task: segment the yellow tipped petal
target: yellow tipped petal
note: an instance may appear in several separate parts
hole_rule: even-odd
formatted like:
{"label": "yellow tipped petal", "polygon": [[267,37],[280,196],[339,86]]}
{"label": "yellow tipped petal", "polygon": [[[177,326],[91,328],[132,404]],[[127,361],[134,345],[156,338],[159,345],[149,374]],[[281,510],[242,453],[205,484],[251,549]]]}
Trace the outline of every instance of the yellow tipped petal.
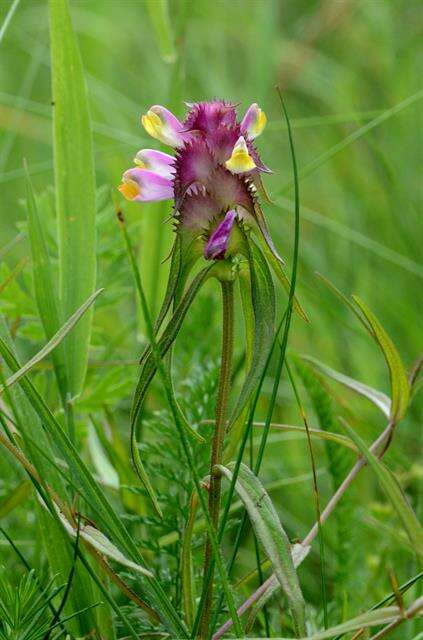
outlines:
{"label": "yellow tipped petal", "polygon": [[140,193],[140,189],[138,184],[134,180],[128,179],[118,186],[118,189],[126,199],[131,200],[137,197]]}
{"label": "yellow tipped petal", "polygon": [[235,145],[230,158],[225,163],[226,168],[235,174],[244,173],[253,170],[256,166],[256,165],[253,159],[250,155],[245,141],[243,137],[240,137]]}
{"label": "yellow tipped petal", "polygon": [[137,167],[142,168],[147,168],[147,167],[146,163],[141,160],[137,157],[136,156],[133,160],[134,163]]}
{"label": "yellow tipped petal", "polygon": [[267,122],[267,118],[264,112],[259,107],[256,120],[253,124],[251,128],[251,133],[254,138],[260,135],[262,132]]}
{"label": "yellow tipped petal", "polygon": [[164,125],[161,119],[157,114],[150,110],[149,110],[146,115],[143,115],[141,119],[142,124],[145,129],[150,136],[164,142],[162,133]]}

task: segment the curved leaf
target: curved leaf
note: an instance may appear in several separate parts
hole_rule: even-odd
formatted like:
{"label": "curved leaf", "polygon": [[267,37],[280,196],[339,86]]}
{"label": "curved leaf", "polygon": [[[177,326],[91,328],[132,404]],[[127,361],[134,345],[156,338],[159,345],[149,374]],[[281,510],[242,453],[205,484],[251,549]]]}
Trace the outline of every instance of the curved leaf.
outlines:
{"label": "curved leaf", "polygon": [[351,296],[362,312],[372,329],[374,337],[382,351],[389,369],[391,385],[391,393],[392,403],[390,415],[391,420],[397,422],[405,415],[408,405],[410,393],[409,386],[406,373],[400,357],[397,350],[392,341],[374,314],[360,298],[356,296]]}
{"label": "curved leaf", "polygon": [[[305,634],[305,604],[291,554],[291,545],[268,494],[260,481],[247,466],[241,463],[235,489],[245,506],[256,535],[273,566],[277,578],[287,598],[292,616],[297,637]],[[220,465],[218,467],[222,474],[231,482],[235,463],[231,463],[225,467]]]}
{"label": "curved leaf", "polygon": [[[138,476],[145,488],[157,513],[161,517],[162,513],[153,488],[144,467],[140,456],[136,439],[136,429],[145,396],[157,370],[156,355],[151,349],[145,356],[142,361],[140,376],[135,393],[131,413],[131,456]],[[181,302],[176,309],[157,345],[157,352],[162,359],[170,349],[181,327],[186,314],[196,295],[201,287],[209,276],[212,264],[197,274]],[[181,413],[181,424],[186,428],[188,426],[190,434],[192,430]],[[177,402],[174,407],[180,413]]]}
{"label": "curved leaf", "polygon": [[[252,608],[247,621],[246,628],[247,633],[252,627],[259,612],[281,587],[280,583],[276,575],[273,573],[270,585],[269,586],[256,602]],[[292,559],[295,569],[299,566],[308,554],[310,550],[310,546],[304,546],[299,543],[292,546],[291,551]]]}
{"label": "curved leaf", "polygon": [[347,376],[329,367],[312,357],[308,356],[301,356],[301,359],[311,364],[320,372],[332,379],[340,383],[359,394],[369,399],[374,405],[378,407],[387,418],[389,418],[391,413],[391,400],[386,394],[365,384]]}
{"label": "curved leaf", "polygon": [[81,318],[91,306],[99,295],[105,289],[99,289],[86,300],[81,306],[66,322],[55,334],[41,350],[16,372],[5,381],[4,385],[0,386],[0,395],[9,387],[15,383],[23,376],[31,370],[35,365],[41,361],[52,351],[57,347],[78,322]]}
{"label": "curved leaf", "polygon": [[423,527],[417,518],[396,478],[391,472],[368,448],[364,442],[347,423],[345,420],[341,420],[348,434],[355,443],[363,456],[378,478],[381,487],[392,504],[410,540],[412,546],[421,563],[423,563]]}
{"label": "curved leaf", "polygon": [[275,315],[275,295],[272,277],[265,259],[260,249],[251,239],[244,235],[248,262],[250,271],[251,291],[254,320],[254,334],[251,364],[239,395],[228,421],[228,430],[231,428],[248,402],[260,378],[273,342]]}

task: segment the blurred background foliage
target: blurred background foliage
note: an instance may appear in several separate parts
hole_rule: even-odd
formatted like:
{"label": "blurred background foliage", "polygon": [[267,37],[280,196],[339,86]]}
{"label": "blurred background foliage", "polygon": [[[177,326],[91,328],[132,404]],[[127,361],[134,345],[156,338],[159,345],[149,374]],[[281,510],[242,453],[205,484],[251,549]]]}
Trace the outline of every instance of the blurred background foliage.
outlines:
{"label": "blurred background foliage", "polygon": [[[293,125],[299,167],[302,213],[300,257],[297,293],[310,319],[308,325],[295,317],[290,339],[290,352],[307,353],[357,379],[387,392],[389,387],[384,360],[354,318],[314,276],[318,270],[346,293],[356,293],[372,308],[396,344],[406,365],[411,368],[421,346],[422,287],[421,242],[422,235],[421,124],[421,44],[422,4],[417,0],[172,0],[163,18],[161,0],[76,0],[70,5],[84,63],[92,115],[98,195],[98,284],[106,289],[96,305],[88,377],[78,405],[78,432],[81,444],[95,460],[98,447],[90,420],[116,422],[124,452],[128,446],[127,419],[144,335],[131,275],[109,197],[139,148],[154,146],[140,126],[140,116],[152,104],[166,105],[182,118],[186,102],[221,98],[234,101],[242,113],[251,102],[258,102],[268,116],[268,125],[258,143],[263,160],[275,172],[265,180],[273,203],[263,205],[277,247],[290,267],[293,237],[293,187],[287,135],[274,85],[281,87]],[[0,304],[24,361],[39,349],[44,339],[33,297],[26,230],[25,197],[22,162],[26,157],[49,233],[51,252],[55,255],[49,38],[47,4],[33,0],[21,1],[0,44],[0,171],[1,193],[0,248]],[[402,583],[415,573],[414,561],[370,470],[356,481],[348,496],[347,564],[338,583],[339,567],[330,551],[326,553],[329,593],[353,613],[381,598],[390,588],[386,558]],[[219,307],[216,287],[207,286],[188,316],[177,345],[175,364],[179,394],[196,419],[211,416],[219,341]],[[311,481],[308,475],[310,468],[305,439],[278,433],[271,436],[262,477],[269,482],[280,480],[280,486],[272,494],[291,539],[303,537],[314,519]],[[170,204],[125,205],[132,237],[139,250],[142,273],[153,313],[158,311],[169,265],[164,263],[173,239],[169,218]],[[402,481],[417,512],[422,514],[421,414],[417,398],[399,429],[386,459]],[[344,410],[369,443],[382,428],[380,415],[369,403],[332,384],[333,416]],[[21,508],[0,513],[30,556],[42,565],[42,555],[32,530],[34,515],[25,503]],[[318,555],[316,551],[299,571],[308,601],[320,608]],[[281,382],[274,419],[300,425],[298,410],[285,375]],[[331,493],[331,475],[324,446],[315,442],[323,503]],[[52,375],[47,362],[33,377],[51,406],[58,402]],[[0,494],[5,501],[20,475],[8,460],[2,467]],[[153,458],[160,453],[160,428],[145,426]],[[247,541],[236,572],[241,575],[255,565]],[[149,399],[150,414],[164,406],[159,384]],[[263,415],[273,380],[270,369],[259,408]],[[302,396],[313,427],[318,420],[303,388]],[[326,525],[329,550],[336,535],[334,520]],[[242,356],[242,329],[239,321],[236,355]],[[130,512],[135,497],[128,493],[122,502]],[[0,24],[11,3],[0,2]],[[112,475],[111,469],[98,467],[103,455],[97,459],[97,472]],[[280,312],[287,297],[280,291]],[[332,622],[343,616],[337,608]]]}

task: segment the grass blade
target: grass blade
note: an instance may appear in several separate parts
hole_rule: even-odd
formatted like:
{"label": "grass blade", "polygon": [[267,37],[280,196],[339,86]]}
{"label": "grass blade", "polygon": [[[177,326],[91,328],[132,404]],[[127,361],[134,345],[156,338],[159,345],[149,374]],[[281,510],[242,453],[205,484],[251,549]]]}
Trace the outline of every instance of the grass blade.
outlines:
{"label": "grass blade", "polygon": [[[42,221],[30,178],[26,162],[24,162],[26,189],[26,202],[29,237],[32,261],[34,289],[37,306],[47,339],[51,339],[60,326],[60,322],[55,283],[53,279],[53,271]],[[59,348],[54,353],[52,358],[58,384],[62,399],[66,397],[67,388],[65,374],[64,354],[63,349]]]}
{"label": "grass blade", "polygon": [[391,401],[389,397],[382,392],[337,371],[320,362],[319,360],[309,356],[301,356],[301,359],[310,364],[316,369],[328,377],[340,383],[359,394],[369,399],[374,405],[378,407],[387,418],[389,418],[391,413]]}
{"label": "grass blade", "polygon": [[168,0],[146,0],[146,2],[151,21],[156,35],[161,55],[164,61],[172,64],[176,58],[176,53],[174,45],[173,37],[169,12],[169,7]]}
{"label": "grass blade", "polygon": [[0,395],[9,387],[16,383],[21,378],[25,375],[37,364],[41,361],[52,351],[58,346],[74,327],[91,306],[104,289],[100,289],[92,295],[85,302],[67,321],[43,348],[32,358],[16,372],[5,381],[4,385],[0,386]]}
{"label": "grass blade", "polygon": [[405,415],[408,405],[410,394],[409,386],[406,373],[400,357],[397,350],[392,341],[376,317],[363,301],[356,296],[352,296],[355,302],[362,312],[372,329],[374,337],[382,351],[389,369],[391,385],[391,393],[392,403],[390,415],[391,420],[397,422]]}
{"label": "grass blade", "polygon": [[377,476],[381,487],[392,504],[409,538],[415,552],[420,561],[423,562],[423,528],[413,511],[404,494],[396,478],[384,464],[369,450],[364,442],[346,422],[342,420],[344,426],[349,436],[355,443],[371,468]]}
{"label": "grass blade", "polygon": [[[58,234],[61,312],[62,317],[69,317],[94,291],[96,272],[95,226],[95,181],[92,142],[92,133],[87,94],[82,63],[75,34],[73,29],[67,0],[49,0],[50,18],[52,83],[54,111],[53,124],[54,159]],[[72,397],[80,393],[86,372],[92,313],[88,312],[77,328],[64,342],[69,390]]]}

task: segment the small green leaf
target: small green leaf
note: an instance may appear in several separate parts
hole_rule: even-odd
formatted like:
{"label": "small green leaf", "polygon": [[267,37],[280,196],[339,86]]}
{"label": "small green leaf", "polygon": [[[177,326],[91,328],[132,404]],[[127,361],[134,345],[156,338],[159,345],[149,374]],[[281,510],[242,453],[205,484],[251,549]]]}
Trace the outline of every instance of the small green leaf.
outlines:
{"label": "small green leaf", "polygon": [[413,548],[420,561],[423,562],[423,528],[412,509],[397,480],[387,467],[369,450],[364,442],[346,422],[342,420],[344,426],[351,439],[353,440],[371,468],[372,468],[379,480],[381,487],[392,504],[409,538]]}
{"label": "small green leaf", "polygon": [[301,356],[301,359],[311,364],[320,372],[332,379],[340,383],[359,394],[367,398],[376,406],[380,409],[385,416],[389,418],[391,414],[391,400],[386,394],[367,385],[345,375],[329,367],[313,357],[307,356]]}
{"label": "small green leaf", "polygon": [[[54,165],[58,232],[61,317],[67,318],[94,292],[96,275],[95,220],[96,205],[95,196],[95,180],[92,141],[92,132],[84,73],[77,41],[72,24],[67,0],[49,0],[52,73]],[[88,313],[76,329],[64,342],[69,390],[72,396],[79,395],[84,381],[87,364],[92,314]]]}
{"label": "small green leaf", "polygon": [[374,314],[360,298],[356,296],[352,296],[354,301],[363,313],[373,332],[375,339],[382,351],[389,369],[391,385],[391,393],[392,403],[390,415],[391,420],[397,422],[403,418],[407,410],[410,394],[409,386],[406,373],[400,357],[397,350],[392,341]]}
{"label": "small green leaf", "polygon": [[[241,464],[237,480],[235,485],[235,489],[244,504],[257,537],[265,551],[274,568],[275,573],[280,584],[287,597],[297,637],[305,634],[305,604],[291,554],[291,545],[269,496],[260,481],[246,465]],[[231,463],[226,466],[217,466],[221,473],[231,482],[235,463]]]}
{"label": "small green leaf", "polygon": [[105,289],[99,289],[86,300],[81,306],[66,322],[40,351],[16,372],[5,381],[4,385],[0,386],[0,395],[9,387],[16,383],[20,378],[28,373],[35,365],[41,361],[63,341],[63,340],[75,326],[81,318],[91,306],[99,295]]}

